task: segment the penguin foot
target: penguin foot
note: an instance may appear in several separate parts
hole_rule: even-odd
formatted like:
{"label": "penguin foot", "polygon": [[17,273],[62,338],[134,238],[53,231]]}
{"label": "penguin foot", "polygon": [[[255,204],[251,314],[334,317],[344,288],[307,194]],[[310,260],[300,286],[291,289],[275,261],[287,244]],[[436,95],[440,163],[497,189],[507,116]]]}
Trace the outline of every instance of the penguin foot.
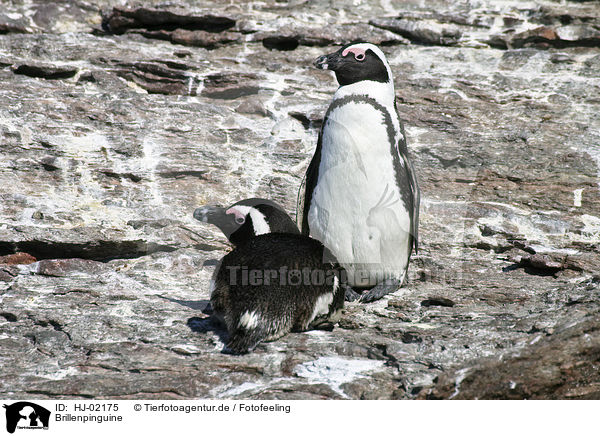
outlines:
{"label": "penguin foot", "polygon": [[353,288],[347,285],[342,285],[345,289],[345,301],[350,302],[351,302],[355,301],[359,299],[361,295],[355,291],[354,290]]}
{"label": "penguin foot", "polygon": [[390,293],[394,292],[400,288],[402,284],[402,279],[389,279],[378,284],[367,292],[362,295],[359,300],[362,303],[369,303],[377,300]]}

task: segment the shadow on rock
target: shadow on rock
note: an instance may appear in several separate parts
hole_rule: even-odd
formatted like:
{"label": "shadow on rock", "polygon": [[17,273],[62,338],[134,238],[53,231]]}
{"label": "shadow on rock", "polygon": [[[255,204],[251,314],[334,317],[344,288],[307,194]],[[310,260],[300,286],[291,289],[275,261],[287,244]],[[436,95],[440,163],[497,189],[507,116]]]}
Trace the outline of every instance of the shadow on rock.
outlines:
{"label": "shadow on rock", "polygon": [[158,297],[171,302],[176,303],[194,310],[198,310],[208,315],[212,315],[213,312],[209,300],[181,300],[163,296],[159,295]]}
{"label": "shadow on rock", "polygon": [[[213,316],[213,310],[209,300],[200,300],[196,301],[192,300],[180,300],[163,296],[158,296],[161,298],[190,308],[194,310],[198,310],[209,317],[205,318],[197,317],[188,318],[187,325],[193,332],[205,334],[209,332],[214,332],[222,343],[226,344],[229,337],[225,324],[224,326],[217,317]],[[225,347],[222,353],[228,353],[228,349]]]}
{"label": "shadow on rock", "polygon": [[[207,318],[193,317],[189,318],[187,322],[188,327],[195,333],[201,333],[205,334],[209,332],[214,332],[218,336],[220,341],[224,344],[226,344],[229,337],[227,330],[223,324],[222,325],[216,317],[212,316]],[[224,347],[223,352],[225,353],[228,351]]]}

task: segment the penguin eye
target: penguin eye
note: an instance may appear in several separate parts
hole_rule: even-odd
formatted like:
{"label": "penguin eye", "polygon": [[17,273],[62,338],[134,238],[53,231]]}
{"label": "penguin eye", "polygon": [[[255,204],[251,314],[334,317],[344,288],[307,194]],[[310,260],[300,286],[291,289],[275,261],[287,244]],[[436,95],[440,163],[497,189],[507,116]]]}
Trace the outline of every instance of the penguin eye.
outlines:
{"label": "penguin eye", "polygon": [[236,217],[235,220],[236,223],[242,225],[240,224],[244,224],[245,220],[245,218],[243,217]]}
{"label": "penguin eye", "polygon": [[358,61],[364,61],[366,56],[365,55],[364,53],[358,53],[360,54],[356,54],[355,59]]}

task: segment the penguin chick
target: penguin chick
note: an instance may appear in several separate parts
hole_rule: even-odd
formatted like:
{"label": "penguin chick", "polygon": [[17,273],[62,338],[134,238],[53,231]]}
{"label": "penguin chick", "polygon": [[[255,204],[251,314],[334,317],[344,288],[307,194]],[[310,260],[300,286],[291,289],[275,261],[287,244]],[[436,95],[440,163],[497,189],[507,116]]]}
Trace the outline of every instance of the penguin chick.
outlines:
{"label": "penguin chick", "polygon": [[348,282],[354,289],[370,289],[360,297],[363,302],[372,301],[398,289],[405,279],[412,251],[418,249],[418,224],[420,193],[414,169],[408,155],[404,131],[396,110],[394,86],[391,69],[382,51],[371,43],[351,43],[334,52],[320,57],[315,61],[315,67],[333,71],[340,86],[335,93],[325,116],[315,152],[306,173],[304,195],[299,194],[298,212],[302,215],[299,221],[302,233],[319,240],[331,251],[348,273]]}
{"label": "penguin chick", "polygon": [[243,354],[252,351],[260,342],[275,340],[288,333],[328,327],[339,320],[343,306],[346,289],[344,272],[335,259],[319,241],[300,234],[290,217],[277,204],[261,199],[251,199],[238,202],[228,208],[204,207],[196,209],[193,216],[198,220],[217,225],[236,247],[223,257],[211,282],[211,305],[215,315],[227,328],[229,336],[225,351],[235,354]]}

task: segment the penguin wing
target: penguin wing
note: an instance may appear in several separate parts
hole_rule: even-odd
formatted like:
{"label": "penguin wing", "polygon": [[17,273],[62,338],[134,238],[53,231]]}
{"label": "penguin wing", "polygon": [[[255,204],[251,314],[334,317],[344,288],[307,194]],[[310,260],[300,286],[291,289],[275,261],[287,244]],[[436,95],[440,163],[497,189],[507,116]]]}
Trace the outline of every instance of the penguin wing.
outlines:
{"label": "penguin wing", "polygon": [[303,234],[303,225],[306,220],[304,217],[304,209],[306,190],[306,172],[302,180],[297,196],[296,219],[297,226],[300,230],[301,234]]}
{"label": "penguin wing", "polygon": [[319,169],[321,157],[322,139],[322,129],[319,134],[316,150],[310,163],[300,188],[298,196],[297,209],[297,223],[302,234],[309,236],[310,232],[308,221],[308,215],[311,203],[313,191],[317,183],[319,174]]}
{"label": "penguin wing", "polygon": [[408,155],[408,149],[406,143],[406,136],[402,122],[400,125],[402,136],[398,142],[397,150],[404,163],[404,167],[406,171],[406,178],[408,182],[408,186],[410,191],[410,200],[411,206],[409,203],[410,226],[410,230],[413,240],[413,244],[416,255],[418,252],[418,229],[419,217],[420,195],[420,190],[413,165]]}

